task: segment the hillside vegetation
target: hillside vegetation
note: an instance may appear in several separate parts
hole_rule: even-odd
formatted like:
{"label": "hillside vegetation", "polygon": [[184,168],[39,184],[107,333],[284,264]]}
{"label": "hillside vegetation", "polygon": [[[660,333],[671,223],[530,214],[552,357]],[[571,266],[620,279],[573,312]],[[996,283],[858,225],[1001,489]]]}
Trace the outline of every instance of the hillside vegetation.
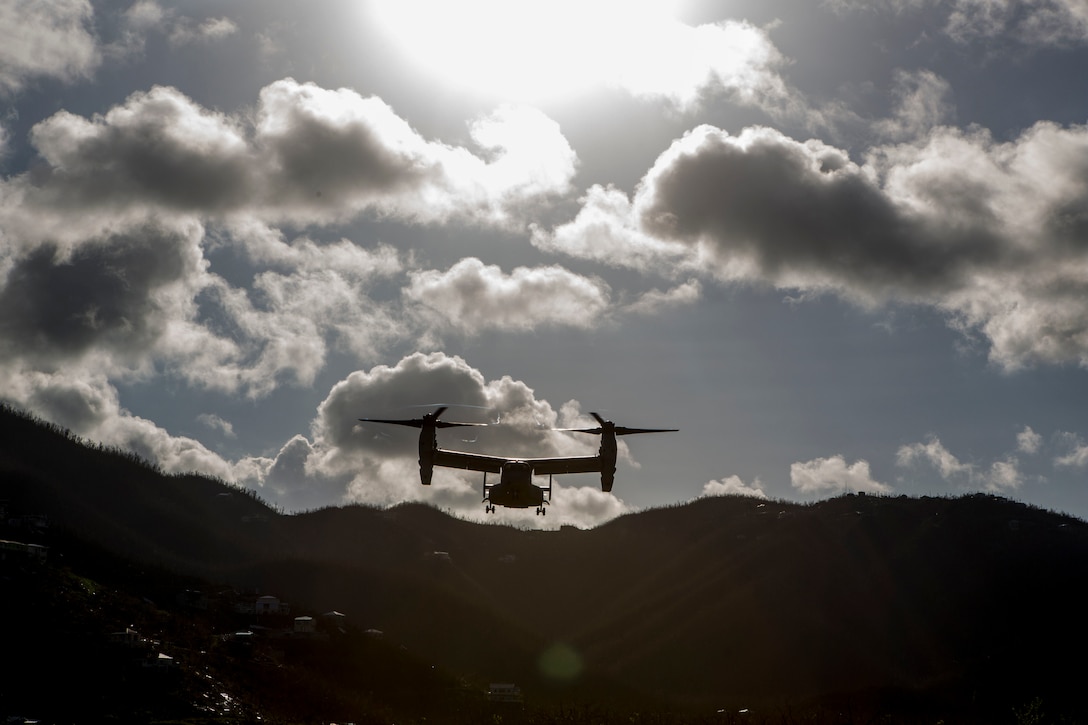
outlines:
{"label": "hillside vegetation", "polygon": [[[833,715],[835,721],[962,722],[1084,721],[1088,711],[1079,699],[1083,669],[1076,662],[1088,641],[1081,619],[1088,582],[1088,525],[1079,520],[992,496],[929,498],[846,496],[808,505],[727,496],[629,515],[592,530],[529,531],[465,522],[418,503],[384,510],[352,506],[284,516],[248,493],[200,476],[167,476],[129,455],[86,445],[65,432],[5,409],[0,414],[0,493],[12,522],[0,538],[47,542],[51,551],[44,565],[5,563],[5,622],[24,621],[45,629],[93,661],[110,662],[105,635],[136,622],[185,652],[171,695],[155,699],[176,718],[248,718],[259,712],[266,721],[468,721],[491,718],[548,722],[640,717],[777,722]],[[219,635],[244,628],[256,617],[183,607],[175,601],[181,589],[273,594],[291,604],[291,615],[339,611],[348,624],[322,645],[261,641],[243,652]],[[516,682],[526,694],[526,708],[492,712],[481,694],[489,682]],[[23,680],[29,684],[55,666],[28,634]],[[190,710],[211,685],[231,690],[235,711]],[[9,687],[0,693],[1,713],[33,692]],[[48,517],[48,530],[15,525],[37,513]]]}

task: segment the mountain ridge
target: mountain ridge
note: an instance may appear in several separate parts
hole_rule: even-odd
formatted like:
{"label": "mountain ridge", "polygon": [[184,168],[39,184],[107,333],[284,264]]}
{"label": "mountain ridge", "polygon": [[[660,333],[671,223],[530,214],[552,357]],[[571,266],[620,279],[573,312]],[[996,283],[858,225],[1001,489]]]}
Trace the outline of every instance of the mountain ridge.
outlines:
{"label": "mountain ridge", "polygon": [[382,510],[354,505],[287,515],[222,482],[197,476],[169,476],[123,452],[87,446],[64,431],[7,410],[0,412],[0,483],[11,508],[48,514],[54,525],[113,553],[189,575],[261,589],[315,609],[335,609],[444,667],[479,681],[516,681],[541,698],[637,697],[668,706],[741,709],[783,702],[820,702],[842,697],[858,702],[939,702],[954,708],[980,707],[980,696],[1006,708],[1038,696],[1076,710],[1079,668],[1065,666],[1069,653],[1085,650],[1078,603],[1088,588],[1088,523],[988,494],[923,499],[849,494],[810,505],[736,497],[712,498],[626,515],[590,530],[529,531],[462,521],[421,503]]}

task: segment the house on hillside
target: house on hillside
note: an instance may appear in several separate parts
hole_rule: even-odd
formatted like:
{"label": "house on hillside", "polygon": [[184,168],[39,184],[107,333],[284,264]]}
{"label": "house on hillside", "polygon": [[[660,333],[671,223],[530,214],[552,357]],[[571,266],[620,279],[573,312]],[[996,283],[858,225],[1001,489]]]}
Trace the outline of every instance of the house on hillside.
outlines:
{"label": "house on hillside", "polygon": [[22,529],[37,534],[41,534],[48,530],[50,522],[48,516],[44,514],[25,514],[7,519],[7,525],[12,528]]}
{"label": "house on hillside", "polygon": [[337,632],[342,634],[346,633],[346,616],[342,613],[334,610],[322,614],[320,618],[320,625],[322,629],[326,631]]}
{"label": "house on hillside", "polygon": [[0,540],[0,561],[5,561],[9,560],[18,561],[28,561],[42,563],[46,561],[48,554],[48,547],[42,545],[5,540]]}
{"label": "house on hillside", "polygon": [[316,633],[316,623],[313,617],[307,616],[299,616],[294,619],[294,633],[297,634],[308,635]]}
{"label": "house on hillside", "polygon": [[519,704],[524,702],[524,697],[520,687],[515,684],[509,683],[491,683],[488,692],[488,698],[489,702],[502,703],[515,703]]}
{"label": "house on hillside", "polygon": [[134,629],[129,627],[124,630],[110,633],[109,640],[111,643],[131,647],[136,647],[144,645],[147,641]]}
{"label": "house on hillside", "polygon": [[160,645],[159,641],[150,639],[143,636],[136,630],[131,627],[126,627],[125,630],[113,632],[109,634],[109,643],[133,649],[147,649]]}
{"label": "house on hillside", "polygon": [[255,604],[255,614],[260,615],[265,615],[290,614],[290,607],[288,603],[279,601],[279,598],[271,595],[265,595],[257,598]]}
{"label": "house on hillside", "polygon": [[143,660],[142,666],[146,668],[162,671],[167,670],[171,670],[175,667],[175,662],[174,658],[161,652],[151,653]]}

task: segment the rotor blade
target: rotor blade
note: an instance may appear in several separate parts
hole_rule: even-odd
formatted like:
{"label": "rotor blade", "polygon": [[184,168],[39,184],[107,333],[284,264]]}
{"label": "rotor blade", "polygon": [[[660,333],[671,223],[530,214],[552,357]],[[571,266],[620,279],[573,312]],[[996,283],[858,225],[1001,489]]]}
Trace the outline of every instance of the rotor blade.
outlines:
{"label": "rotor blade", "polygon": [[600,435],[604,432],[604,428],[607,426],[607,422],[596,412],[591,412],[590,415],[597,420],[600,425],[599,427],[589,428],[562,428],[552,429],[561,432],[576,432]]}
{"label": "rotor blade", "polygon": [[560,432],[576,432],[594,434],[599,435],[603,432],[602,428],[598,427],[596,428],[565,428],[551,429]]}
{"label": "rotor blade", "polygon": [[605,420],[602,416],[595,412],[588,413],[600,424],[600,427],[594,428],[578,428],[556,429],[568,432],[579,432],[600,435],[607,429],[610,428],[614,431],[616,435],[626,435],[644,433],[677,432],[679,429],[656,429],[630,428],[622,426],[616,426],[610,422]]}
{"label": "rotor blade", "polygon": [[424,421],[421,419],[399,420],[381,419],[359,418],[359,422],[366,422],[401,425],[418,428],[422,428]]}
{"label": "rotor blade", "polygon": [[422,418],[406,419],[381,419],[359,418],[358,420],[362,422],[368,422],[399,425],[418,428],[422,428],[428,420],[435,421],[438,426],[443,427],[445,425],[437,420],[447,408],[449,406],[441,406],[432,413],[426,415]]}
{"label": "rotor blade", "polygon": [[474,426],[482,426],[486,427],[487,423],[472,423],[452,422],[437,420],[436,419],[446,408],[441,408],[433,414],[429,414],[426,418],[406,419],[381,419],[359,418],[359,422],[366,422],[388,424],[400,425],[417,428],[422,428],[429,418],[437,428],[465,427]]}

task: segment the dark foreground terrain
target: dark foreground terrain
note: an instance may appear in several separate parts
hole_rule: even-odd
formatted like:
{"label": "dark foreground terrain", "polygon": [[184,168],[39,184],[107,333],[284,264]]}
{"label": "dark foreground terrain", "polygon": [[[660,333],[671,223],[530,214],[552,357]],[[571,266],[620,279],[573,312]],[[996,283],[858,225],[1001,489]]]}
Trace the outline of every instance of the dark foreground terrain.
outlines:
{"label": "dark foreground terrain", "polygon": [[[629,515],[593,530],[527,531],[463,522],[426,506],[408,505],[385,511],[356,506],[283,516],[253,496],[205,477],[164,475],[130,455],[87,446],[65,432],[4,409],[0,414],[0,539],[7,540],[0,563],[0,614],[4,623],[0,716],[36,718],[44,722],[201,722],[852,723],[1088,723],[1084,692],[1088,579],[1088,526],[1083,521],[991,496],[921,499],[848,495],[809,506],[731,497]],[[522,704],[489,702],[485,691],[494,682],[516,683],[525,696]]]}

